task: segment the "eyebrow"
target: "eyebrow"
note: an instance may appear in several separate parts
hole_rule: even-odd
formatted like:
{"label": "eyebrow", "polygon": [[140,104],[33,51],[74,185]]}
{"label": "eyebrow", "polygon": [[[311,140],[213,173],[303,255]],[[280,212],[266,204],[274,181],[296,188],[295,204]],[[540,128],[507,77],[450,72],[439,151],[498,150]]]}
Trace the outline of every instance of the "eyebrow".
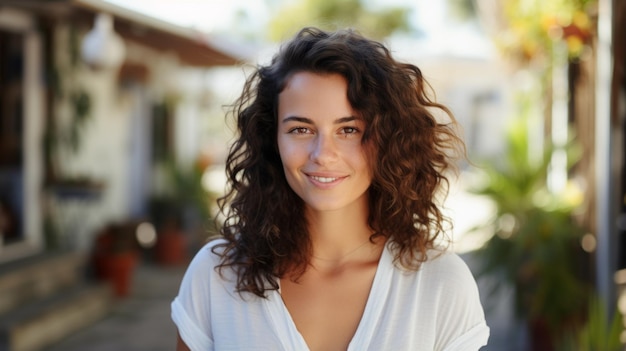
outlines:
{"label": "eyebrow", "polygon": [[[288,116],[282,120],[282,123],[293,121],[297,122],[310,124],[314,124],[313,120],[310,119],[305,117],[293,116]],[[348,116],[346,117],[342,117],[337,119],[332,123],[336,124],[340,124],[350,122],[355,120],[359,120],[361,119],[354,116]]]}

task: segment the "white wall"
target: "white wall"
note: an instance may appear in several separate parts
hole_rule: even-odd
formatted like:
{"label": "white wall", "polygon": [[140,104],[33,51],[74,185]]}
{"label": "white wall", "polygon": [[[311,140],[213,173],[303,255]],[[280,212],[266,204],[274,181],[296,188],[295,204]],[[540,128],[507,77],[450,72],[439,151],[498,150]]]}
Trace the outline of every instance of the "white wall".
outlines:
{"label": "white wall", "polygon": [[[71,177],[86,176],[104,183],[105,188],[100,198],[93,201],[66,201],[58,206],[63,214],[60,223],[71,246],[78,249],[88,249],[97,231],[109,222],[133,219],[142,209],[142,204],[149,191],[150,181],[149,157],[151,116],[150,109],[152,101],[159,101],[169,94],[176,94],[175,78],[179,67],[174,55],[163,54],[142,46],[126,42],[127,61],[145,64],[149,70],[149,81],[144,85],[122,86],[118,80],[118,70],[95,71],[84,65],[79,66],[76,82],[85,87],[91,97],[92,104],[89,118],[85,124],[81,136],[81,148],[74,154],[65,149],[61,162],[63,175]],[[62,101],[56,108],[59,119],[67,121],[70,115],[69,105]],[[67,27],[58,29],[57,37],[62,44],[67,35]],[[61,60],[67,60],[66,46],[60,45],[57,54]]]}

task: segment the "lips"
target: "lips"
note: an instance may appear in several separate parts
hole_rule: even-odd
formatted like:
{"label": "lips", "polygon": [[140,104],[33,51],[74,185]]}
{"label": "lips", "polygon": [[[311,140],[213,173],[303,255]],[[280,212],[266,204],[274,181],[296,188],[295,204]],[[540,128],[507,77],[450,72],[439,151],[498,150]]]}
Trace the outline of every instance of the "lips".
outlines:
{"label": "lips", "polygon": [[308,178],[315,184],[319,186],[329,185],[333,185],[341,181],[346,178],[348,177],[346,176],[341,176],[326,174],[317,174],[305,173]]}

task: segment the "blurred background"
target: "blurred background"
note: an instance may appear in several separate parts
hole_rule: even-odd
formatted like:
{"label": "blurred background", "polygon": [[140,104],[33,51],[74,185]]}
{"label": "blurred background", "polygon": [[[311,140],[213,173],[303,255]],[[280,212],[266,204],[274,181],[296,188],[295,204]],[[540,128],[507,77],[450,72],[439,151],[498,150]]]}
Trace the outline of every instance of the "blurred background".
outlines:
{"label": "blurred background", "polygon": [[491,334],[488,350],[622,350],[625,339],[623,314],[626,310],[626,257],[624,237],[626,233],[626,76],[625,69],[626,2],[617,0],[342,0],[0,0],[0,350],[174,350],[176,332],[168,311],[189,260],[217,228],[215,199],[224,191],[224,158],[234,132],[225,115],[251,68],[267,62],[280,44],[305,24],[330,29],[352,27],[387,44],[398,59],[418,65],[433,88],[438,101],[448,106],[458,119],[468,151],[468,160],[461,163],[444,206],[454,223],[452,248],[468,263],[478,282]]}

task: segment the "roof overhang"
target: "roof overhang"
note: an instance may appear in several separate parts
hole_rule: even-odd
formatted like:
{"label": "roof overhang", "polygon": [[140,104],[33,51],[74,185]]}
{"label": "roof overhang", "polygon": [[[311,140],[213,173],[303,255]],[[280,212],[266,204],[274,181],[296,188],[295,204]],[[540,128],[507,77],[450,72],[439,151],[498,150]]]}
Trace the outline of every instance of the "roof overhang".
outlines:
{"label": "roof overhang", "polygon": [[106,12],[114,17],[114,29],[125,40],[132,41],[159,51],[170,52],[177,55],[182,64],[197,67],[229,66],[249,61],[254,54],[253,48],[215,37],[209,34],[161,20],[102,0],[20,0],[14,1],[10,0],[1,4],[21,8],[36,13],[40,16],[53,18],[57,20],[69,21],[74,24],[91,27],[97,14]]}
{"label": "roof overhang", "polygon": [[249,54],[244,52],[243,47],[237,47],[232,43],[226,43],[205,33],[193,29],[180,26],[164,21],[100,0],[72,0],[71,3],[75,8],[77,15],[85,17],[92,23],[96,14],[102,12],[111,14],[114,18],[115,29],[124,39],[133,41],[150,47],[160,51],[169,51],[175,53],[183,63],[192,66],[199,66],[203,67],[236,65],[246,60]]}

